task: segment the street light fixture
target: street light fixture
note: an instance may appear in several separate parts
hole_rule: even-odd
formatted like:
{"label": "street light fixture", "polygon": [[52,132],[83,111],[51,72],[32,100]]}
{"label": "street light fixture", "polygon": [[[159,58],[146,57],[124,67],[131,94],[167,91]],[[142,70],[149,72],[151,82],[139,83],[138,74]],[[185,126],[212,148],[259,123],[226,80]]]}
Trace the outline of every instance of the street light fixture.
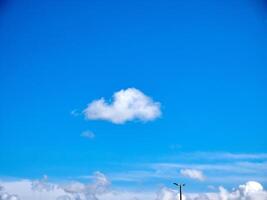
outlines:
{"label": "street light fixture", "polygon": [[183,184],[173,183],[175,185],[178,187],[179,187],[180,199],[181,200],[182,200],[182,187],[186,186],[185,185],[183,182]]}

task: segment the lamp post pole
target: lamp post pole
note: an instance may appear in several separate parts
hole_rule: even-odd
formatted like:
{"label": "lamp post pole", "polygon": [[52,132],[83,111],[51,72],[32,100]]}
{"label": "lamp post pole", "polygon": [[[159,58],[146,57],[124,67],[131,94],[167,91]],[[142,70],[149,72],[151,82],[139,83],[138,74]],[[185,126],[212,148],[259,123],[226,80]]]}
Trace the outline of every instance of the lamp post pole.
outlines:
{"label": "lamp post pole", "polygon": [[184,184],[172,183],[175,185],[179,187],[180,200],[182,200],[182,187],[186,185]]}

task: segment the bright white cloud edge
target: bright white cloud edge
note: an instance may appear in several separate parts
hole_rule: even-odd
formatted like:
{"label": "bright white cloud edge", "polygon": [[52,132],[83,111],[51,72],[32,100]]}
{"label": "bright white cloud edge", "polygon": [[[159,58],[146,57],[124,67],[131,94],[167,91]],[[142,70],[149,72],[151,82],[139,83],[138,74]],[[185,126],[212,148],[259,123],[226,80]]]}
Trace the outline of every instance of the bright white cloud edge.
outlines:
{"label": "bright white cloud edge", "polygon": [[88,104],[87,108],[83,112],[86,119],[91,120],[104,120],[109,121],[116,124],[122,124],[128,121],[136,120],[145,121],[151,121],[161,116],[160,103],[153,101],[153,99],[145,94],[139,90],[135,88],[130,88],[126,89],[123,89],[113,94],[113,98],[111,103],[108,102],[103,98],[95,100]]}

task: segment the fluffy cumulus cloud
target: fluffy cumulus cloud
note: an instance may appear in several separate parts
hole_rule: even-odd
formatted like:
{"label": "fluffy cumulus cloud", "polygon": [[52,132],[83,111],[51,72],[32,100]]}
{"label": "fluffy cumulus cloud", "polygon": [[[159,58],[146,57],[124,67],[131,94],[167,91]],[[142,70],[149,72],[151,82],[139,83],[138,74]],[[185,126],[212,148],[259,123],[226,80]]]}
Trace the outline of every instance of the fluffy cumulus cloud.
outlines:
{"label": "fluffy cumulus cloud", "polygon": [[[245,184],[240,185],[237,189],[233,189],[232,191],[229,191],[223,187],[219,187],[219,191],[218,192],[210,193],[191,193],[187,194],[182,198],[185,200],[267,200],[267,192],[265,191],[260,183],[254,181],[250,181]],[[160,192],[158,194],[156,200],[176,200],[178,199],[177,194],[177,192],[167,188],[162,188]]]}
{"label": "fluffy cumulus cloud", "polygon": [[6,182],[0,181],[1,188],[0,193],[0,200],[34,200],[38,199],[53,200],[98,200],[100,196],[107,192],[107,189],[110,183],[108,179],[107,179],[105,175],[99,172],[95,172],[93,176],[93,182],[89,184],[86,184],[78,182],[73,182],[66,184],[56,184],[48,182],[47,176],[45,176],[40,180],[29,181],[31,180],[10,181]]}
{"label": "fluffy cumulus cloud", "polygon": [[[163,187],[158,193],[156,199],[157,200],[177,200],[179,198],[178,195],[177,191],[169,189],[170,188]],[[184,195],[183,197],[185,198]]]}
{"label": "fluffy cumulus cloud", "polygon": [[160,107],[160,103],[153,101],[150,97],[145,95],[144,93],[137,89],[133,88],[129,88],[127,89],[118,91],[114,93],[113,97],[113,101],[109,103],[103,98],[94,101],[90,103],[84,112],[86,119],[93,120],[105,120],[113,122],[111,123],[122,124],[126,122],[137,119],[143,121],[150,121],[155,119],[161,115]]}
{"label": "fluffy cumulus cloud", "polygon": [[222,199],[237,200],[241,199],[250,200],[267,200],[267,192],[263,190],[263,188],[261,184],[257,182],[253,181],[250,181],[243,185],[240,185],[237,189],[231,192],[229,192],[222,187],[220,187],[220,194]]}
{"label": "fluffy cumulus cloud", "polygon": [[35,191],[39,192],[46,191],[53,191],[56,187],[55,185],[48,182],[48,178],[47,175],[44,175],[42,179],[38,180],[36,180],[32,181],[32,190]]}
{"label": "fluffy cumulus cloud", "polygon": [[187,177],[191,179],[193,179],[201,181],[205,180],[205,176],[204,176],[202,171],[194,169],[181,169],[180,172],[182,176]]}
{"label": "fluffy cumulus cloud", "polygon": [[72,182],[64,183],[58,183],[58,184],[49,182],[47,176],[45,176],[39,180],[32,180],[0,181],[0,200],[65,200],[119,200],[128,200],[155,199],[155,195],[149,192],[138,192],[123,190],[118,191],[110,188],[110,182],[104,174],[100,172],[96,172],[91,176],[92,180],[89,184],[76,181]]}
{"label": "fluffy cumulus cloud", "polygon": [[107,179],[105,175],[99,172],[95,172],[94,177],[93,175],[94,182],[90,184],[85,184],[77,182],[74,182],[67,185],[63,187],[63,188],[65,192],[70,194],[70,196],[67,196],[65,195],[57,198],[65,199],[68,198],[78,200],[97,200],[99,199],[98,196],[107,192],[107,187],[108,187],[110,183],[108,179]]}

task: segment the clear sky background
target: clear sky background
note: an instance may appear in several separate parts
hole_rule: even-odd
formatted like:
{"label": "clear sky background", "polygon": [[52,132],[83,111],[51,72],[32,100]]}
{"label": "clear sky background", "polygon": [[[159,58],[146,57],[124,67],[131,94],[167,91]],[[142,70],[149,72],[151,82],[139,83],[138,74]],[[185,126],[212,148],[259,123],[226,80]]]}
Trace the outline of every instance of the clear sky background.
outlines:
{"label": "clear sky background", "polygon": [[[237,0],[215,1],[179,0],[105,1],[59,1],[55,0],[37,1],[12,1],[1,1],[0,18],[0,164],[0,176],[5,177],[34,179],[46,174],[53,179],[82,179],[96,171],[101,171],[113,181],[114,187],[151,188],[161,184],[169,185],[175,180],[189,183],[188,190],[199,190],[211,185],[223,185],[231,187],[252,179],[261,182],[265,187],[267,183],[267,102],[267,9],[264,1]],[[153,120],[146,122],[136,119],[119,125],[106,120],[86,120],[82,112],[89,103],[102,97],[111,102],[114,93],[126,88],[136,88],[160,104],[161,116]],[[205,181],[200,182],[182,175],[179,170],[188,168],[200,170],[205,176]],[[236,166],[235,171],[210,169],[206,166]],[[177,165],[175,169],[162,169],[161,163]],[[257,171],[236,172],[249,166]],[[94,134],[94,138],[86,137],[86,131]]]}

